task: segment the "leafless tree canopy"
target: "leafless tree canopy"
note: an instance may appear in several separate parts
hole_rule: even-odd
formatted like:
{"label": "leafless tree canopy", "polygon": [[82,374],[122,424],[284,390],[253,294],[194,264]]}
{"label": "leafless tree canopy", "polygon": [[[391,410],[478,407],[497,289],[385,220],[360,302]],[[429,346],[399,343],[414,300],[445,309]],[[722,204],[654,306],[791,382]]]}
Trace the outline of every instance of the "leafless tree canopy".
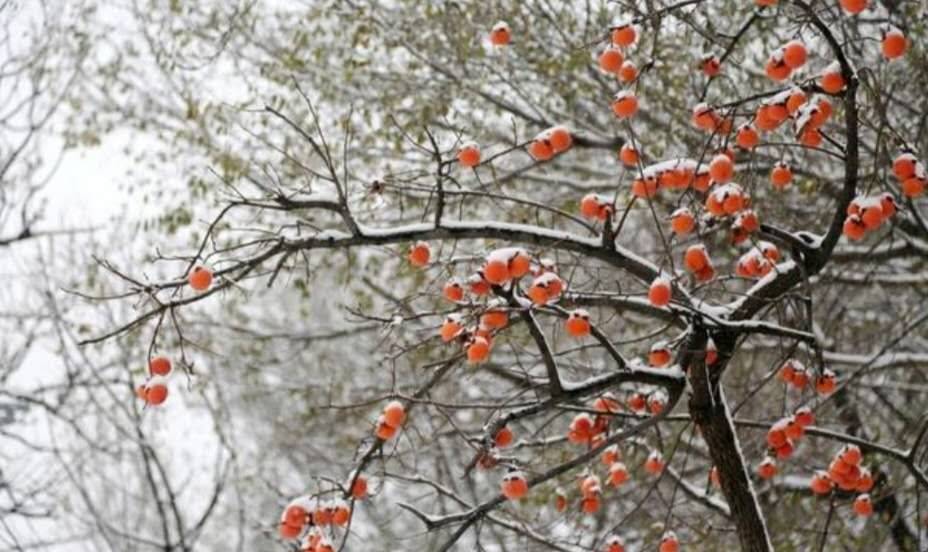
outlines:
{"label": "leafless tree canopy", "polygon": [[[271,1],[69,2],[0,3],[0,254],[9,260],[9,287],[0,298],[0,550],[540,550],[616,552],[623,550],[926,550],[928,343],[928,95],[928,7],[920,0],[631,0],[584,2]],[[72,225],[48,216],[55,181],[100,190],[94,174],[63,174],[59,162],[100,151],[129,167],[118,185],[128,203],[98,192],[113,215],[106,224]]]}

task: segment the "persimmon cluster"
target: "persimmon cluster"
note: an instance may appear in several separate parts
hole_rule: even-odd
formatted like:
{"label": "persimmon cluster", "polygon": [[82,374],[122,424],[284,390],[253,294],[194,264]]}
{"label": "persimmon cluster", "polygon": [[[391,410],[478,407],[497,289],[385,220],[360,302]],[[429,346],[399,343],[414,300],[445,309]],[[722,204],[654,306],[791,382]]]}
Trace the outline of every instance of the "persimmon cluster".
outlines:
{"label": "persimmon cluster", "polygon": [[308,495],[299,497],[291,501],[283,510],[279,524],[279,533],[281,538],[291,540],[300,539],[300,552],[335,552],[329,536],[335,527],[345,528],[351,519],[352,512],[348,502],[340,499],[334,500],[323,500]]}
{"label": "persimmon cluster", "polygon": [[[465,305],[468,291],[474,297],[482,297],[490,294],[494,286],[505,287],[511,291],[520,290],[519,284],[522,278],[530,275],[534,278],[524,291],[525,303],[520,306],[543,306],[558,300],[566,288],[566,284],[556,273],[554,264],[544,258],[535,262],[526,250],[519,248],[502,248],[491,252],[480,269],[467,280],[468,289],[457,279],[449,280],[443,287],[443,298],[456,304]],[[448,315],[440,329],[441,338],[445,343],[457,340],[462,343],[469,362],[473,364],[484,362],[489,358],[495,333],[508,326],[511,307],[498,297],[489,301],[482,307],[475,304],[466,304],[481,312],[475,325],[467,327],[465,315],[458,313]],[[591,332],[590,316],[587,311],[579,309],[569,313],[565,325],[566,332],[573,337],[582,338]],[[426,242],[418,242],[411,250],[409,260],[413,265],[422,267],[427,265],[430,253],[423,253],[417,259],[412,255],[416,250],[429,251]]]}
{"label": "persimmon cluster", "polygon": [[887,221],[893,217],[897,211],[895,199],[891,193],[886,192],[878,196],[856,197],[847,207],[847,214],[843,226],[843,233],[850,239],[856,241],[863,239],[867,233],[877,230]]}
{"label": "persimmon cluster", "polygon": [[[798,390],[802,391],[810,383],[811,379],[809,371],[799,360],[793,359],[788,359],[781,367],[779,371],[779,376],[782,381],[788,385]],[[816,392],[820,395],[826,396],[834,392],[837,386],[837,375],[832,369],[824,368],[816,378],[814,386]]]}
{"label": "persimmon cluster", "polygon": [[164,403],[167,398],[169,392],[168,385],[168,380],[173,370],[172,364],[169,358],[162,356],[155,356],[149,362],[148,377],[146,381],[136,388],[136,395],[148,405],[156,406]]}
{"label": "persimmon cluster", "polygon": [[815,472],[810,480],[810,487],[813,493],[820,495],[826,495],[837,489],[849,493],[858,493],[853,502],[853,510],[859,517],[869,517],[873,512],[873,505],[869,493],[874,485],[874,479],[869,469],[861,466],[862,456],[860,448],[853,444],[847,444],[836,453],[829,465],[827,470],[819,470]]}

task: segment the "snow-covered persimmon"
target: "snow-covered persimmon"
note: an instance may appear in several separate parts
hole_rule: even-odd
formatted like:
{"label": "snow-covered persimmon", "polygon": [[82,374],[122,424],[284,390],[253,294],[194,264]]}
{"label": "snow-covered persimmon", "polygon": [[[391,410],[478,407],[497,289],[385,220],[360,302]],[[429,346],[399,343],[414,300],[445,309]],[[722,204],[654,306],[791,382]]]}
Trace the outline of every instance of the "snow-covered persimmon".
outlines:
{"label": "snow-covered persimmon", "polygon": [[639,153],[631,143],[627,142],[619,149],[619,158],[624,165],[628,167],[633,167],[637,165],[639,161]]}
{"label": "snow-covered persimmon", "polygon": [[679,552],[680,546],[678,538],[674,531],[667,530],[662,536],[659,546],[659,552]]}
{"label": "snow-covered persimmon", "polygon": [[388,424],[384,415],[381,415],[376,422],[375,434],[377,438],[383,441],[387,441],[393,438],[398,433],[398,427]]}
{"label": "snow-covered persimmon", "polygon": [[490,348],[490,344],[486,338],[479,336],[473,336],[466,345],[466,353],[467,359],[470,364],[478,364],[486,361],[489,356]]}
{"label": "snow-covered persimmon", "polygon": [[896,157],[893,161],[892,168],[894,174],[897,179],[901,181],[911,178],[915,175],[918,162],[917,158],[911,153],[907,152],[903,152]]}
{"label": "snow-covered persimmon", "polygon": [[527,495],[529,488],[527,480],[524,474],[520,471],[509,471],[503,478],[501,484],[501,490],[503,495],[509,500],[519,500]]}
{"label": "snow-covered persimmon", "polygon": [[869,494],[864,493],[856,497],[853,503],[853,509],[856,515],[863,517],[870,517],[873,513],[873,505]]}
{"label": "snow-covered persimmon", "polygon": [[760,140],[758,132],[752,124],[748,123],[739,128],[736,137],[736,143],[741,149],[750,150],[754,148],[758,145]]}
{"label": "snow-covered persimmon", "polygon": [[565,322],[565,329],[568,334],[569,335],[576,338],[584,337],[590,334],[591,329],[589,312],[583,309],[578,309],[571,312]]}
{"label": "snow-covered persimmon", "polygon": [[511,31],[509,26],[506,22],[500,21],[493,26],[490,32],[490,42],[495,46],[507,46],[511,41]]}
{"label": "snow-covered persimmon", "polygon": [[644,468],[650,475],[658,475],[662,473],[665,466],[662,454],[656,450],[652,450],[644,464]]}
{"label": "snow-covered persimmon", "polygon": [[830,493],[833,487],[833,483],[827,472],[819,470],[814,473],[810,481],[810,488],[814,494],[822,495]]}
{"label": "snow-covered persimmon", "polygon": [[613,487],[620,487],[629,480],[629,473],[625,464],[619,461],[614,461],[609,467],[609,471],[607,480],[609,485]]}
{"label": "snow-covered persimmon", "polygon": [[618,72],[618,76],[621,81],[626,83],[630,83],[634,81],[638,78],[638,68],[631,60],[625,60],[622,64]]}
{"label": "snow-covered persimmon", "polygon": [[656,307],[663,307],[668,305],[671,299],[672,291],[670,280],[663,276],[657,276],[652,282],[649,288],[648,295],[649,302]]}
{"label": "snow-covered persimmon", "polygon": [[612,109],[615,116],[621,119],[625,119],[633,116],[637,113],[639,106],[639,102],[633,91],[628,90],[624,90],[619,92],[614,96],[612,104]]}
{"label": "snow-covered persimmon", "polygon": [[464,289],[460,282],[452,279],[447,282],[443,287],[442,293],[444,298],[452,302],[461,302],[464,298]]}
{"label": "snow-covered persimmon", "polygon": [[846,83],[842,73],[840,65],[836,62],[834,62],[825,69],[822,74],[819,81],[819,86],[826,92],[830,94],[838,94],[845,88]]}
{"label": "snow-covered persimmon", "polygon": [[505,448],[509,446],[513,441],[514,436],[512,430],[506,426],[504,426],[498,430],[494,437],[494,443],[497,447],[501,448]]}
{"label": "snow-covered persimmon", "polygon": [[564,152],[571,148],[573,144],[573,138],[568,128],[564,126],[555,126],[548,130],[548,139],[554,153],[556,154]]}
{"label": "snow-covered persimmon", "polygon": [[797,69],[804,65],[807,59],[807,50],[804,43],[798,40],[792,40],[783,46],[782,51],[782,59],[785,64],[792,69]]}
{"label": "snow-covered persimmon", "polygon": [[770,180],[774,188],[778,190],[782,190],[789,186],[792,181],[793,175],[791,168],[786,163],[778,162],[771,171],[770,176]]}
{"label": "snow-covered persimmon", "polygon": [[670,348],[666,342],[661,341],[652,345],[649,351],[648,360],[650,365],[656,367],[664,367],[670,363],[672,356]]}
{"label": "snow-covered persimmon", "polygon": [[694,273],[704,269],[705,267],[709,266],[710,262],[705,246],[701,244],[694,244],[687,248],[684,255],[684,263],[687,269]]}
{"label": "snow-covered persimmon", "polygon": [[757,474],[760,478],[765,480],[773,478],[777,474],[778,468],[775,459],[770,456],[765,456],[757,467]]}
{"label": "snow-covered persimmon", "polygon": [[167,398],[169,392],[168,390],[167,381],[164,376],[154,376],[145,384],[145,401],[152,406],[157,406],[163,404]]}
{"label": "snow-covered persimmon", "polygon": [[386,404],[383,411],[383,415],[387,424],[393,427],[400,427],[404,422],[406,418],[406,410],[404,405],[400,401],[394,400]]}
{"label": "snow-covered persimmon", "polygon": [[730,181],[734,173],[734,165],[732,161],[727,155],[719,154],[712,159],[709,165],[709,173],[713,181],[720,183],[726,183]]}
{"label": "snow-covered persimmon", "polygon": [[480,164],[481,154],[479,146],[473,142],[469,142],[462,145],[458,150],[457,157],[459,164],[464,167],[471,168],[475,167]]}
{"label": "snow-covered persimmon", "polygon": [[360,474],[359,474],[354,478],[354,482],[351,487],[351,495],[357,500],[362,500],[367,496],[368,490],[368,483],[366,477]]}
{"label": "snow-covered persimmon", "polygon": [[684,236],[692,232],[695,228],[696,224],[696,220],[692,212],[687,207],[682,207],[671,213],[671,227],[673,232],[678,236]]}
{"label": "snow-covered persimmon", "polygon": [[717,56],[709,54],[711,55],[705,55],[700,62],[700,69],[707,77],[715,77],[721,72],[721,62]]}
{"label": "snow-covered persimmon", "polygon": [[454,315],[449,315],[443,323],[440,329],[440,336],[444,342],[450,342],[459,335],[460,335],[463,330],[463,326],[460,322],[460,319]]}
{"label": "snow-covered persimmon", "polygon": [[351,517],[351,510],[347,503],[343,501],[338,501],[333,505],[332,523],[339,526],[344,527],[347,525]]}
{"label": "snow-covered persimmon", "polygon": [[508,323],[509,318],[508,311],[501,308],[490,308],[481,315],[480,321],[483,326],[490,329],[497,329],[504,328]]}
{"label": "snow-covered persimmon", "polygon": [[546,161],[551,159],[555,153],[553,147],[548,139],[544,138],[536,138],[529,144],[528,151],[532,158],[538,161]]}
{"label": "snow-covered persimmon", "polygon": [[624,541],[617,535],[611,535],[604,544],[603,552],[625,552]]}

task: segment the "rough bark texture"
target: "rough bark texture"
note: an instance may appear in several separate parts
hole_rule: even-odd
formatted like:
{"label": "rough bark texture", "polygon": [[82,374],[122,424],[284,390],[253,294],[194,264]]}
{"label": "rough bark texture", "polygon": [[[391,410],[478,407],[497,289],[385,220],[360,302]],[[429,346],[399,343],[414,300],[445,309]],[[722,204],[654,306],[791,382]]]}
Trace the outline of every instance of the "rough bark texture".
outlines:
{"label": "rough bark texture", "polygon": [[[692,389],[689,404],[690,414],[708,447],[712,461],[719,471],[721,487],[731,512],[731,517],[735,524],[742,550],[753,552],[771,552],[773,548],[770,542],[763,514],[753,492],[737,437],[719,381],[721,369],[725,362],[724,355],[712,366],[706,366],[705,355],[697,354],[689,365],[689,379]],[[704,351],[707,337],[704,329],[696,328],[687,348],[692,351]],[[731,349],[720,348],[720,352]]]}

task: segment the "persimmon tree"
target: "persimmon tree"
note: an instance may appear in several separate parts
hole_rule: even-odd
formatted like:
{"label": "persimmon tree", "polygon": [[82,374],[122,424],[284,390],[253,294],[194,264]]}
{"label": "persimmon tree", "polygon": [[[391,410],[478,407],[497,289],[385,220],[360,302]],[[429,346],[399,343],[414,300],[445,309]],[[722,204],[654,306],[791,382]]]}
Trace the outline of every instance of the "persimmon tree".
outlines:
{"label": "persimmon tree", "polygon": [[[184,391],[177,374],[204,379],[223,395],[230,380],[244,388],[231,403],[255,401],[253,388],[283,388],[286,394],[249,412],[253,432],[275,423],[301,488],[279,495],[274,510],[257,513],[259,532],[299,550],[367,549],[372,538],[417,549],[679,550],[738,545],[742,550],[922,548],[926,419],[916,406],[925,393],[925,263],[928,241],[924,210],[926,135],[924,13],[918,2],[768,0],[756,2],[682,1],[585,4],[518,3],[506,5],[339,2],[309,9],[321,22],[340,22],[323,49],[295,27],[240,46],[242,68],[260,69],[276,91],[263,106],[238,113],[250,150],[226,155],[207,192],[218,204],[188,252],[157,255],[152,264],[165,278],[148,278],[149,268],[101,264],[112,276],[110,299],[134,301],[135,313],[82,341],[86,347],[131,338],[148,373],[137,377],[135,400],[165,411]],[[353,289],[353,301],[334,314],[325,297]],[[257,371],[236,363],[257,358]]]}

